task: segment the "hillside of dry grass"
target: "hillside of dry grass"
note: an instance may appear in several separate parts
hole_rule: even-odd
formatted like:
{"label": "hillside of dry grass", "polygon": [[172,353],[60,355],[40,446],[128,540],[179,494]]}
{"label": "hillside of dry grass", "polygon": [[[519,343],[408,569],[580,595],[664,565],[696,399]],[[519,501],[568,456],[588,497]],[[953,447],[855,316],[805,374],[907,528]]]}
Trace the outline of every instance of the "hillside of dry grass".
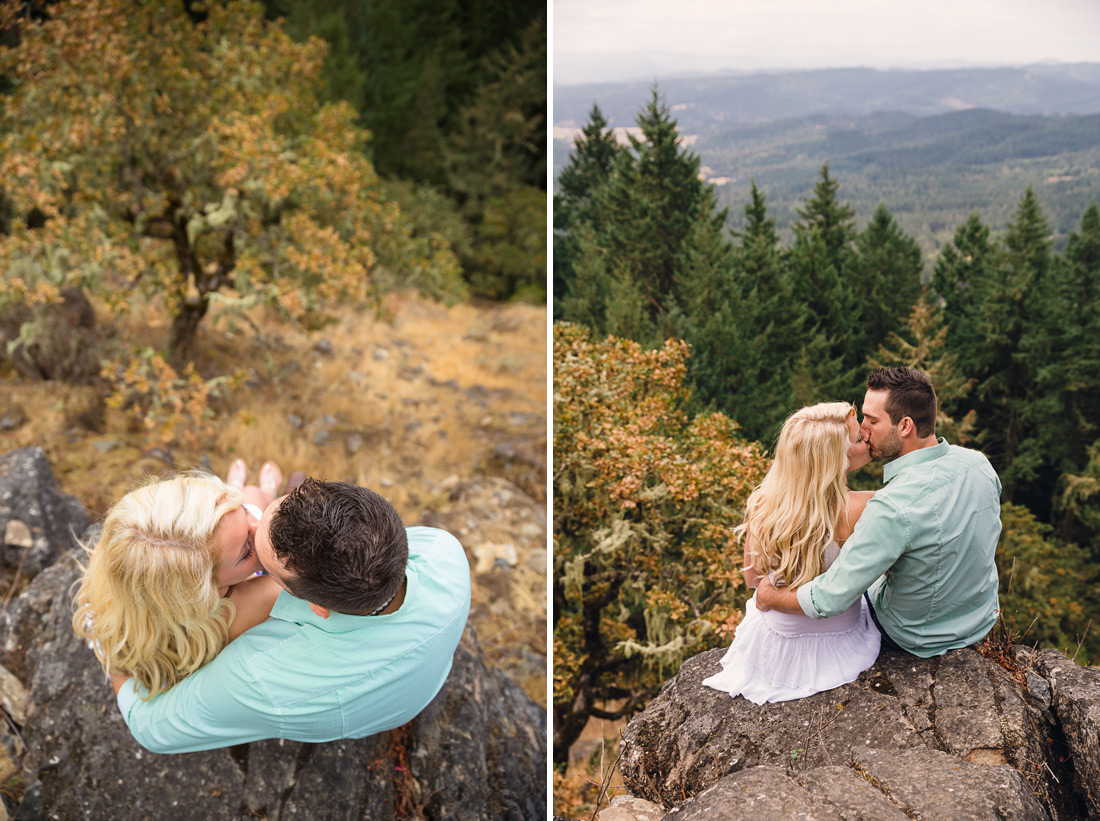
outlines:
{"label": "hillside of dry grass", "polygon": [[[210,431],[189,442],[184,435],[167,442],[124,410],[105,406],[102,389],[23,379],[14,373],[0,374],[0,416],[10,421],[0,433],[0,449],[42,446],[64,491],[77,497],[95,518],[102,516],[113,501],[148,477],[204,464],[222,476],[232,459],[242,456],[256,472],[264,460],[277,459],[287,476],[295,468],[320,478],[353,482],[377,490],[394,503],[407,522],[446,521],[456,489],[479,476],[490,500],[507,498],[505,479],[534,501],[534,515],[545,528],[547,340],[546,307],[521,304],[464,304],[448,308],[407,294],[388,298],[383,319],[369,311],[342,307],[331,325],[310,333],[281,324],[269,311],[256,310],[243,321],[212,313],[201,330],[194,361],[204,377],[244,371],[244,383],[216,402]],[[489,637],[489,658],[513,674],[532,697],[545,705],[546,536],[531,539],[532,522],[526,521],[526,537],[487,545],[466,545],[475,571],[472,621],[479,637]],[[169,330],[162,311],[135,311],[126,335],[143,344],[163,346]],[[489,607],[504,592],[505,607]]]}

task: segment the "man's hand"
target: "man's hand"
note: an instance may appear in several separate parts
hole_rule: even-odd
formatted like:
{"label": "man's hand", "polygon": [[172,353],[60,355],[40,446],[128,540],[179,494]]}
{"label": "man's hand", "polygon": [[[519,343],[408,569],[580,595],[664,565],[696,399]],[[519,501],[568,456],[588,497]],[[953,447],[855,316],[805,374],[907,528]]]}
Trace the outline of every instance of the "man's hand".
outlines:
{"label": "man's hand", "polygon": [[770,578],[766,576],[761,576],[757,588],[755,604],[757,610],[762,611],[774,610],[790,614],[803,614],[802,609],[798,599],[796,590],[791,588],[777,588],[772,585]]}
{"label": "man's hand", "polygon": [[111,674],[111,680],[113,689],[116,696],[125,682],[133,677],[128,674]]}
{"label": "man's hand", "polygon": [[776,589],[772,584],[769,576],[764,575],[759,577],[757,582],[755,604],[757,610],[764,612],[772,609]]}

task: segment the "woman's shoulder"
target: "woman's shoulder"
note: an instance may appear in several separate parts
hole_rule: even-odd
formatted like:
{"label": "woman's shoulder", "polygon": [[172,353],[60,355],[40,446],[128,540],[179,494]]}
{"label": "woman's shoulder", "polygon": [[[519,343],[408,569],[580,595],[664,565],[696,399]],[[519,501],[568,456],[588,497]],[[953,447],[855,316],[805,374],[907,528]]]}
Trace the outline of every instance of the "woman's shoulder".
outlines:
{"label": "woman's shoulder", "polygon": [[849,513],[849,517],[853,525],[863,512],[867,504],[875,496],[875,491],[861,490],[849,491],[848,497]]}
{"label": "woman's shoulder", "polygon": [[230,590],[227,597],[235,604],[235,615],[229,627],[229,640],[235,639],[248,629],[266,620],[282,589],[269,575],[260,575],[252,578],[236,585]]}

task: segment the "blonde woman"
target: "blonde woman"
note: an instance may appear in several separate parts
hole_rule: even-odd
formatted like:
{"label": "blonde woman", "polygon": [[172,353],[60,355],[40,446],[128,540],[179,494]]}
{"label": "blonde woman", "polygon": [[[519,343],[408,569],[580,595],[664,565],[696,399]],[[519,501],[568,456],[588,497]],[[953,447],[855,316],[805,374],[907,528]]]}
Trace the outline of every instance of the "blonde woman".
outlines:
{"label": "blonde woman", "polygon": [[129,675],[145,688],[147,700],[209,663],[233,639],[267,618],[281,588],[269,577],[256,575],[260,568],[253,541],[261,510],[275,497],[283,478],[275,463],[266,463],[261,471],[259,486],[244,486],[248,468],[237,459],[224,481],[210,474],[192,473],[149,484],[125,495],[109,511],[76,591],[73,624],[76,633],[88,639],[101,664],[117,685]]}
{"label": "blonde woman", "polygon": [[[765,575],[776,585],[799,586],[824,572],[838,556],[873,492],[847,490],[846,474],[870,462],[870,451],[851,404],[833,401],[803,408],[786,419],[778,440],[774,461],[762,483],[750,494],[740,531],[745,543],[745,578],[751,588]],[[704,681],[705,685],[760,704],[800,698],[853,681],[877,659],[881,638],[862,597],[841,615],[820,619],[756,609],[755,596],[747,602],[745,617],[738,626],[732,646],[721,660],[722,671]]]}

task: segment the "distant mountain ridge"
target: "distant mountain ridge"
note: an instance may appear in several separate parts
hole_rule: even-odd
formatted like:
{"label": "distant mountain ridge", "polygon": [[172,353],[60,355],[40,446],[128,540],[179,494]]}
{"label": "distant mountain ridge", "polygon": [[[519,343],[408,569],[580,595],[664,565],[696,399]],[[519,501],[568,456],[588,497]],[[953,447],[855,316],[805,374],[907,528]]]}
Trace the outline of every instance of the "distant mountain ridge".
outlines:
{"label": "distant mountain ridge", "polygon": [[[1100,63],[1068,64],[1038,64],[1018,67],[924,70],[886,70],[851,68],[705,76],[659,78],[659,90],[676,114],[682,134],[704,134],[715,128],[805,117],[817,114],[861,116],[881,111],[895,111],[923,117],[976,107],[1018,114],[1100,114]],[[611,123],[616,126],[632,126],[636,113],[644,103],[652,83],[634,82],[554,86],[554,125],[562,127],[582,126],[595,100]]]}
{"label": "distant mountain ridge", "polygon": [[[1022,68],[903,71],[844,69],[669,80],[657,88],[678,123],[678,131],[702,163],[701,175],[715,185],[719,206],[730,208],[729,227],[739,230],[752,179],[766,193],[769,213],[785,237],[801,201],[811,194],[822,164],[827,163],[840,186],[839,197],[853,205],[862,226],[880,202],[921,245],[929,272],[939,249],[973,210],[996,231],[1004,229],[1028,185],[1034,186],[1050,223],[1055,247],[1061,249],[1090,199],[1100,196],[1100,63],[1066,65],[1039,65]],[[616,128],[633,126],[636,113],[651,96],[652,86],[636,82],[555,88],[553,160],[555,179],[572,152],[572,129],[584,125],[594,100]]]}

